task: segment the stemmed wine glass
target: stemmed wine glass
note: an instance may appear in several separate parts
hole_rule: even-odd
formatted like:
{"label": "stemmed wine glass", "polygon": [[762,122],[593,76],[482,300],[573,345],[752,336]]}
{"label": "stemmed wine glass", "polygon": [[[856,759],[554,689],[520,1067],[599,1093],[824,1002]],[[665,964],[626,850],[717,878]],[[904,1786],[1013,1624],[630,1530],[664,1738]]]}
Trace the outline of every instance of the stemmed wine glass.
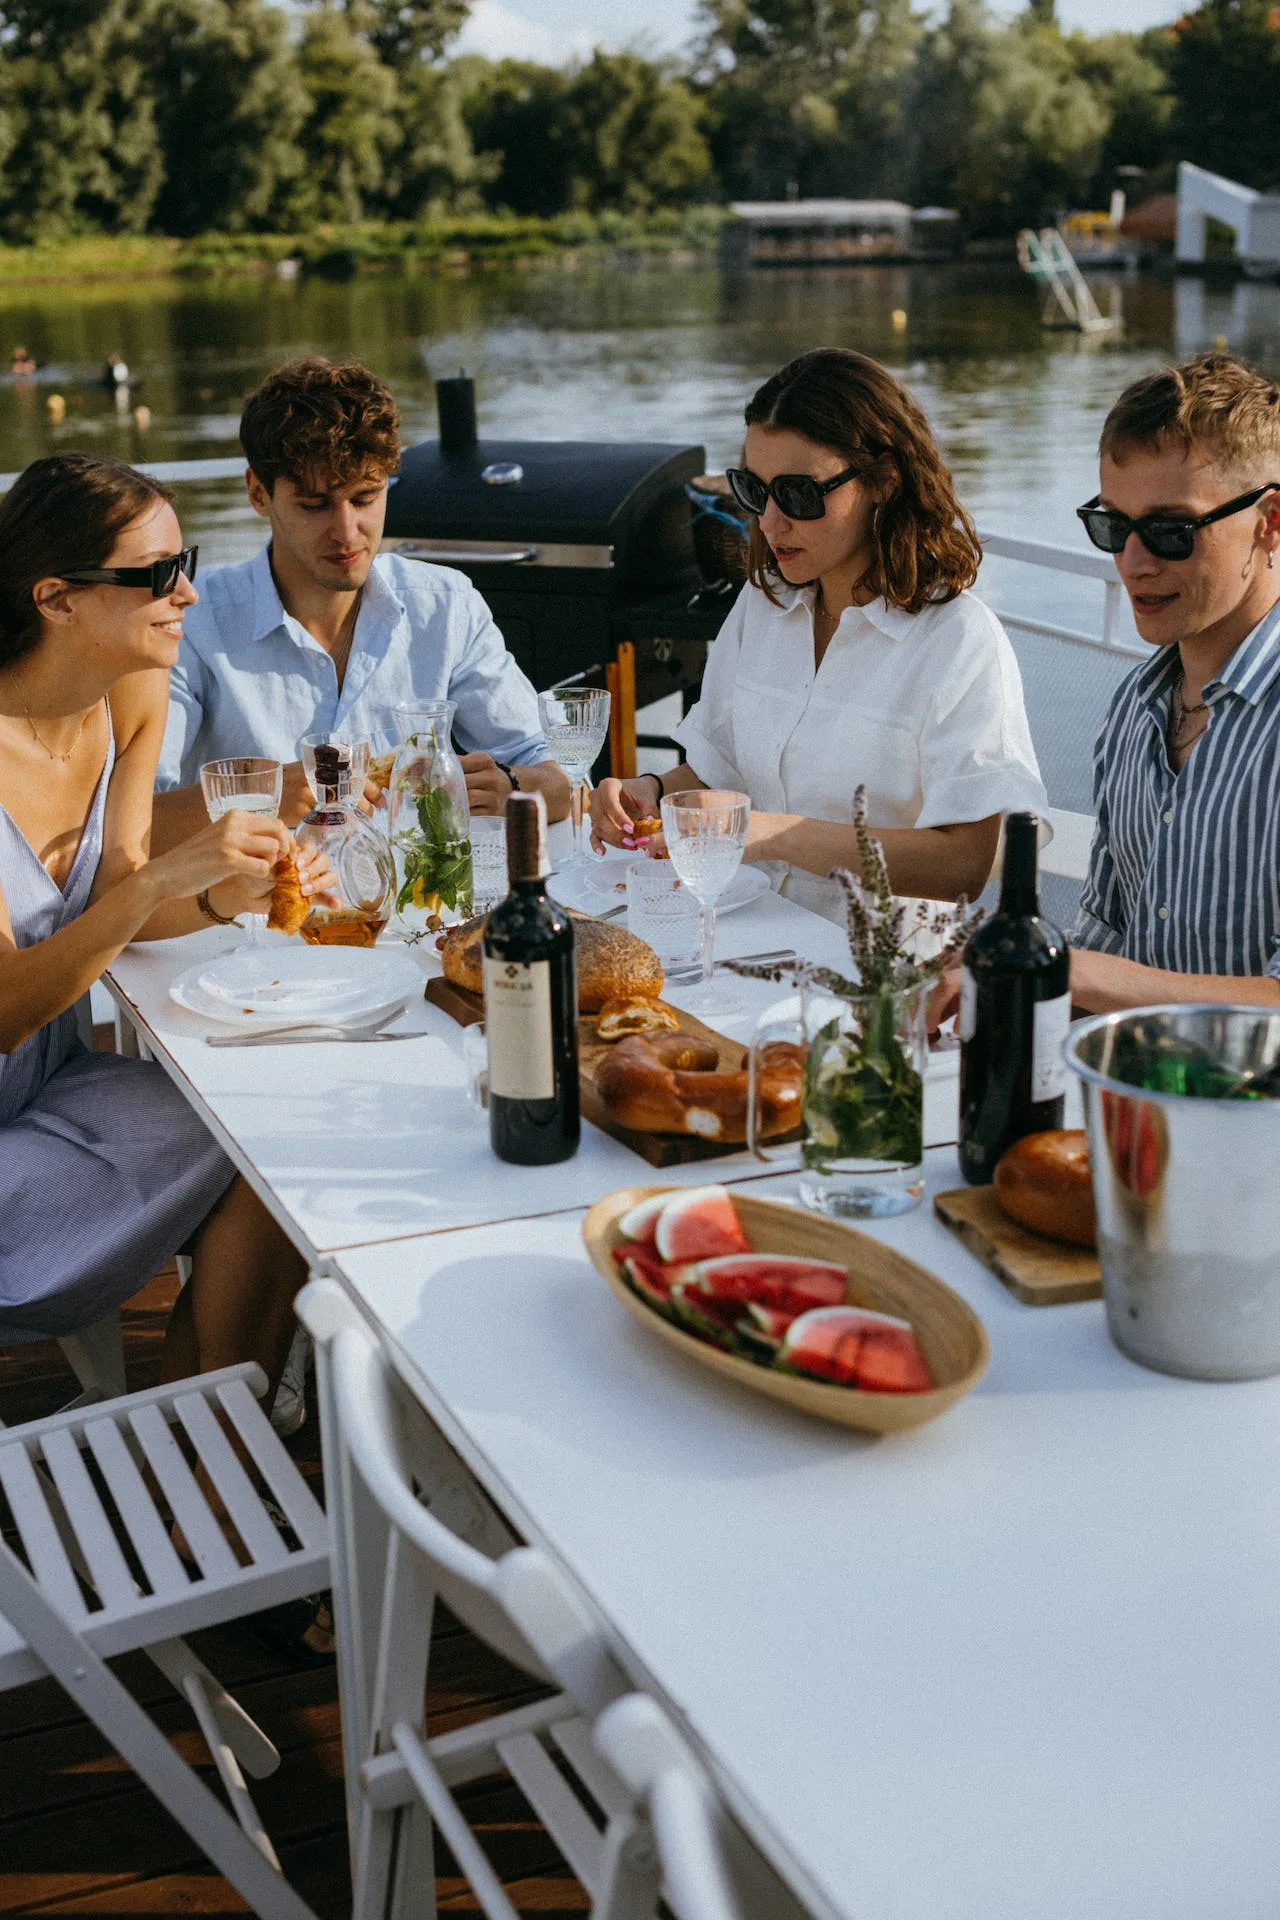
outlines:
{"label": "stemmed wine glass", "polygon": [[573,684],[561,684],[539,694],[540,718],[552,759],[565,771],[572,783],[572,854],[556,863],[559,873],[587,865],[583,844],[582,824],[585,776],[599,754],[607,736],[610,713],[610,693]]}
{"label": "stemmed wine glass", "polygon": [[750,816],[750,800],[744,793],[727,790],[687,790],[661,801],[661,814],[667,849],[677,877],[698,900],[701,912],[702,979],[685,997],[691,1011],[728,1015],[744,1011],[741,999],[714,987],[715,902],[731,882],[742,861]]}
{"label": "stemmed wine glass", "polygon": [[[233,810],[278,817],[282,791],[282,763],[277,760],[252,757],[238,757],[213,761],[200,766],[200,783],[207,811],[212,822]],[[265,916],[248,915],[245,948],[252,949],[261,946]]]}

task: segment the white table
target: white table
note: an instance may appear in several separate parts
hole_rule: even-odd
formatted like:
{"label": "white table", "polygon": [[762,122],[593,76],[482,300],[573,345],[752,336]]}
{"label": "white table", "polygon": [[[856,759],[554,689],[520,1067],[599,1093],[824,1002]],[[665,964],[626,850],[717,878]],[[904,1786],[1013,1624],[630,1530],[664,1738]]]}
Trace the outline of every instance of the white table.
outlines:
{"label": "white table", "polygon": [[[406,1378],[494,1498],[576,1579],[633,1675],[678,1715],[743,1821],[817,1915],[872,1920],[1275,1920],[1280,1892],[1280,1381],[1206,1386],[1136,1368],[1109,1343],[1100,1304],[1034,1309],[1017,1304],[924,1210],[875,1231],[944,1277],[977,1308],[991,1335],[992,1367],[978,1390],[933,1426],[879,1441],[810,1420],[713,1378],[634,1323],[587,1265],[576,1212],[342,1252],[333,1267],[393,1342]],[[959,1181],[954,1150],[930,1154],[930,1191]]]}
{"label": "white table", "polygon": [[[171,1001],[168,988],[196,960],[234,947],[239,935],[214,928],[176,940],[135,945],[122,952],[106,976],[109,991],[306,1257],[344,1247],[582,1206],[614,1188],[654,1178],[687,1185],[758,1177],[763,1165],[746,1152],[665,1169],[661,1175],[623,1144],[585,1123],[579,1155],[555,1167],[504,1167],[490,1155],[486,1120],[468,1105],[459,1027],[440,1010],[419,1000],[396,1024],[422,1032],[422,1043],[210,1049],[204,1038],[214,1027]],[[834,966],[849,966],[843,930],[772,894],[721,920],[717,945],[721,956],[787,947]],[[944,1054],[931,1068],[925,1099],[925,1143],[956,1138],[957,1056]],[[785,991],[773,983],[743,980],[733,986],[750,1012],[719,1024],[732,1037],[748,1040],[756,1020]],[[440,970],[435,951],[414,948],[426,973]]]}

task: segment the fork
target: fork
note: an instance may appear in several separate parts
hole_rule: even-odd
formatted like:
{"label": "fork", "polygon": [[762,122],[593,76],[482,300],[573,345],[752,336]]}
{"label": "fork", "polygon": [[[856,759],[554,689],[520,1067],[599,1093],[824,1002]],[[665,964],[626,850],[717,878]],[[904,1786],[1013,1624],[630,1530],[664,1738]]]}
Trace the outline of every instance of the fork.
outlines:
{"label": "fork", "polygon": [[387,1013],[368,1024],[353,1027],[306,1023],[227,1035],[206,1035],[206,1045],[213,1047],[238,1047],[273,1044],[288,1044],[314,1042],[390,1042],[426,1037],[416,1032],[389,1033],[381,1030],[401,1009],[396,1009],[394,1013]]}

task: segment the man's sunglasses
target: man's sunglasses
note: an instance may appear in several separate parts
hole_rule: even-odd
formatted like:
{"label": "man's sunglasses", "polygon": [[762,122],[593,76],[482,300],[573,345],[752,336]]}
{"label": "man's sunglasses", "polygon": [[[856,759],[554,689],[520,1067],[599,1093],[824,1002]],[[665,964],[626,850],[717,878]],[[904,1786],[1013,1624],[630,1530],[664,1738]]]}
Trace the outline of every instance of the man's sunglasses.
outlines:
{"label": "man's sunglasses", "polygon": [[726,469],[726,477],[736,502],[747,512],[758,517],[763,513],[771,496],[785,517],[794,520],[815,520],[824,517],[827,494],[864,474],[865,468],[850,467],[829,480],[819,481],[805,474],[778,475],[768,483],[748,469]]}
{"label": "man's sunglasses", "polygon": [[1196,531],[1255,505],[1264,494],[1280,486],[1280,482],[1271,482],[1237,497],[1213,510],[1195,518],[1173,517],[1155,514],[1133,520],[1118,511],[1099,506],[1100,495],[1076,510],[1092,543],[1102,551],[1115,555],[1123,552],[1131,532],[1136,534],[1143,545],[1153,556],[1166,560],[1185,560],[1192,555]]}
{"label": "man's sunglasses", "polygon": [[198,560],[198,546],[193,546],[144,566],[138,567],[80,569],[61,576],[70,584],[106,584],[137,588],[149,588],[152,599],[160,599],[171,593],[182,575],[191,583],[195,579]]}

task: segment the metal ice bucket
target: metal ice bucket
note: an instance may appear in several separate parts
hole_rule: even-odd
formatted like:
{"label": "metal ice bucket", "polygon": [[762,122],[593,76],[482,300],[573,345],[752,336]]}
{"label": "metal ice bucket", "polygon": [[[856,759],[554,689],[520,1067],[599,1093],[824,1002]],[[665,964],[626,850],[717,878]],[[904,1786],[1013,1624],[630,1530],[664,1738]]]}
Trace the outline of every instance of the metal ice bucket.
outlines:
{"label": "metal ice bucket", "polygon": [[1173,1005],[1097,1017],[1072,1028],[1065,1057],[1083,1082],[1106,1313],[1113,1340],[1132,1359],[1161,1371],[1207,1379],[1246,1379],[1280,1372],[1280,1098],[1252,1100],[1189,1097],[1141,1090],[1110,1075],[1118,1046],[1130,1045],[1139,1024],[1151,1034],[1196,1043],[1224,1065],[1242,1073],[1267,1069],[1280,1057],[1280,1013],[1228,1006]]}

